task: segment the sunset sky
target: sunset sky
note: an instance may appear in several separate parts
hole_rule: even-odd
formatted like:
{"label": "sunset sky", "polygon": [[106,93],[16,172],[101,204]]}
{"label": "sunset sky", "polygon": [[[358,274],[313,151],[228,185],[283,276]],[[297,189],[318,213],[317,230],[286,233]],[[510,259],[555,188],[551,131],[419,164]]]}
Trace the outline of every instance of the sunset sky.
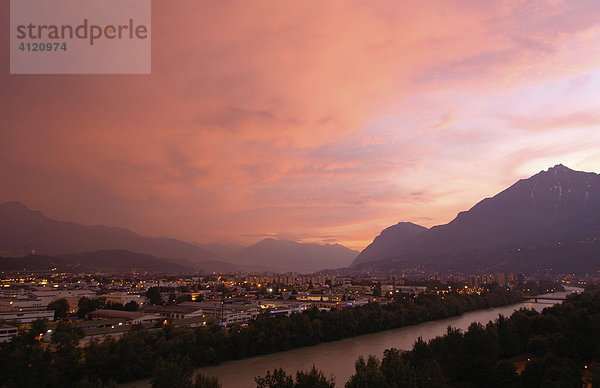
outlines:
{"label": "sunset sky", "polygon": [[335,242],[361,250],[385,227],[405,220],[428,226],[450,222],[456,213],[522,179],[561,162],[573,169],[600,172],[600,4],[599,0],[539,1],[290,1],[154,0],[152,6],[152,75],[95,76],[9,75],[9,2],[0,4],[2,60],[0,64],[0,201],[17,200],[56,219],[124,227],[145,235],[173,237],[195,242],[226,241],[248,244],[268,236],[311,242]]}

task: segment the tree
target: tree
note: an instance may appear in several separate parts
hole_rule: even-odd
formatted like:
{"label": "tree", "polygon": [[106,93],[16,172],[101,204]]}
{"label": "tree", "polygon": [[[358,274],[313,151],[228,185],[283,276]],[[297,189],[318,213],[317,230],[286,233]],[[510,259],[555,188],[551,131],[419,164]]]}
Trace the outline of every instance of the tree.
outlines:
{"label": "tree", "polygon": [[145,295],[149,300],[149,304],[154,305],[164,305],[164,302],[161,297],[159,288],[155,286],[156,287],[151,287],[146,291]]}
{"label": "tree", "polygon": [[76,388],[104,388],[104,384],[102,383],[101,379],[88,379],[88,377],[85,377],[73,386]]}
{"label": "tree", "polygon": [[182,294],[184,295],[177,296],[176,299],[176,304],[182,303],[183,302],[192,301],[192,297],[191,294]]}
{"label": "tree", "polygon": [[152,388],[192,388],[192,379],[193,369],[188,359],[187,358],[180,362],[168,361],[160,358],[157,362],[153,371],[151,380]]}
{"label": "tree", "polygon": [[56,345],[58,351],[68,351],[76,348],[78,344],[80,339],[84,337],[84,333],[82,329],[74,326],[68,322],[59,322],[52,333],[51,342]]}
{"label": "tree", "polygon": [[124,310],[127,311],[136,311],[139,309],[139,305],[134,301],[131,301],[124,305]]}
{"label": "tree", "polygon": [[104,308],[114,310],[124,311],[124,306],[122,303],[118,302],[107,302]]}
{"label": "tree", "polygon": [[599,364],[595,362],[590,373],[592,382],[592,388],[600,388],[600,366]]}
{"label": "tree", "polygon": [[360,388],[381,387],[385,387],[385,381],[383,373],[381,371],[381,365],[379,359],[371,354],[366,361],[361,355],[355,364],[355,373],[345,385],[346,388]]}
{"label": "tree", "polygon": [[378,281],[374,287],[373,290],[373,295],[377,297],[379,297],[382,295],[382,291],[381,282]]}
{"label": "tree", "polygon": [[45,386],[67,386],[82,378],[82,369],[83,365],[80,361],[83,353],[82,349],[77,346],[80,340],[83,336],[83,330],[65,321],[60,321],[56,326],[52,334],[51,341],[56,350],[52,358],[52,365],[47,370],[44,383]]}
{"label": "tree", "polygon": [[416,373],[409,361],[402,357],[401,353],[398,349],[392,348],[384,351],[384,357],[382,361],[381,367],[387,386],[392,387],[415,388],[417,387],[417,380]]}
{"label": "tree", "polygon": [[511,362],[507,360],[502,360],[494,367],[492,375],[488,376],[488,385],[490,388],[495,387],[499,388],[504,387],[520,387],[519,376],[517,373],[515,365]]}
{"label": "tree", "polygon": [[298,371],[296,375],[296,382],[294,386],[296,388],[334,388],[335,385],[332,379],[331,381],[326,378],[321,370],[318,370],[314,365],[310,370],[306,372],[302,371]]}
{"label": "tree", "polygon": [[265,377],[255,377],[255,381],[257,384],[257,388],[294,388],[293,378],[280,368],[281,369],[274,369],[272,374],[268,370]]}
{"label": "tree", "polygon": [[437,388],[449,387],[450,385],[440,365],[437,361],[433,360],[434,361],[426,361],[415,370],[417,371],[418,387]]}
{"label": "tree", "polygon": [[32,337],[32,338],[36,338],[45,333],[46,333],[48,325],[46,320],[38,319],[34,321],[31,324],[29,332]]}
{"label": "tree", "polygon": [[69,305],[66,299],[62,298],[60,298],[48,304],[48,309],[50,310],[54,310],[55,312],[55,317],[56,319],[60,319],[65,318],[67,314],[69,309]]}
{"label": "tree", "polygon": [[81,297],[78,302],[78,307],[77,316],[81,319],[85,318],[86,315],[104,306],[105,304],[105,298],[100,298],[90,299],[86,297]]}
{"label": "tree", "polygon": [[194,385],[194,388],[222,388],[222,386],[218,379],[215,377],[203,375],[204,374],[199,373],[196,377]]}

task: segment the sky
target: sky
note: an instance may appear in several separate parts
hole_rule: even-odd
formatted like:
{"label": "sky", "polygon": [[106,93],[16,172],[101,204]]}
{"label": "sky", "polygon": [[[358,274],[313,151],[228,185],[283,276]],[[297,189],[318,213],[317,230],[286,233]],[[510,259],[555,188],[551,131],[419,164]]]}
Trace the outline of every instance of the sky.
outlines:
{"label": "sky", "polygon": [[473,0],[423,1],[249,0],[154,0],[152,6],[152,75],[9,75],[9,4],[0,3],[1,52],[0,71],[0,202],[16,200],[55,219],[124,227],[148,236],[167,236],[200,243],[213,241],[249,244],[268,236],[308,242],[336,243],[362,250],[383,228],[405,220],[429,227],[450,222],[456,214],[522,179],[560,163],[577,170],[600,172],[600,3],[596,0],[501,1]]}

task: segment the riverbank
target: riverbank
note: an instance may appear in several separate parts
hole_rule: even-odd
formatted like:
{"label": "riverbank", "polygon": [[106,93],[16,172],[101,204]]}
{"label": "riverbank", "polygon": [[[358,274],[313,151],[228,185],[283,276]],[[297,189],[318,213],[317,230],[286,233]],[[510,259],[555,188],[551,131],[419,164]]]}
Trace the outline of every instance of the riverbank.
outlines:
{"label": "riverbank", "polygon": [[[551,304],[524,302],[501,307],[473,311],[452,317],[359,336],[281,352],[247,358],[242,360],[232,361],[226,361],[217,366],[205,367],[198,369],[200,373],[216,377],[220,380],[224,388],[245,387],[255,387],[254,377],[266,374],[266,371],[281,367],[290,372],[309,369],[314,365],[323,370],[327,377],[334,376],[338,386],[342,386],[354,372],[354,363],[359,356],[373,354],[381,357],[384,350],[393,347],[407,350],[411,349],[416,340],[420,335],[425,341],[444,334],[449,326],[464,330],[473,322],[486,323],[497,318],[500,314],[508,316],[521,308],[532,308],[539,311]],[[138,388],[151,386],[149,379],[130,383],[121,386]]]}

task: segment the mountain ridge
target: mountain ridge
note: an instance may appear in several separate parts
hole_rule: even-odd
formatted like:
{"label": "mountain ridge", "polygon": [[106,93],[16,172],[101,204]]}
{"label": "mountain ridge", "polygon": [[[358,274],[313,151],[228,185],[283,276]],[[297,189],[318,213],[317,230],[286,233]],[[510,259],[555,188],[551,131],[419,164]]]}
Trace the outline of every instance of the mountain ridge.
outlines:
{"label": "mountain ridge", "polygon": [[34,250],[41,254],[53,256],[59,255],[119,249],[161,257],[175,259],[184,258],[193,262],[200,262],[210,260],[219,261],[220,258],[198,246],[176,239],[161,237],[145,237],[123,228],[100,225],[84,225],[72,222],[54,220],[45,216],[42,212],[30,209],[20,202],[13,201],[0,204],[0,256],[24,256]]}
{"label": "mountain ridge", "polygon": [[[547,244],[559,240],[571,242],[600,237],[600,176],[595,173],[575,171],[559,164],[525,179],[521,179],[492,197],[483,199],[466,211],[459,212],[454,220],[444,225],[435,226],[404,241],[401,248],[386,249],[376,238],[369,247],[379,249],[379,255],[369,256],[366,260],[353,262],[353,267],[362,266],[366,263],[385,260],[391,260],[404,265],[415,264],[425,261],[433,268],[442,267],[427,258],[438,257],[442,261],[452,260],[447,257],[462,254],[466,257],[477,251],[480,257],[493,256],[492,251],[509,250],[516,247],[538,246],[548,250]],[[386,241],[387,246],[394,246],[394,236],[391,236],[392,241]],[[366,256],[363,250],[362,257]]]}
{"label": "mountain ridge", "polygon": [[102,251],[61,255],[55,256],[32,254],[22,257],[0,257],[0,270],[5,271],[49,271],[56,270],[68,272],[126,272],[135,271],[158,272],[193,272],[197,270],[190,262],[175,262],[145,254],[131,252],[124,250],[104,250]]}
{"label": "mountain ridge", "polygon": [[236,254],[236,258],[233,262],[239,265],[247,265],[251,263],[276,270],[275,272],[315,272],[326,269],[330,269],[346,267],[350,265],[359,252],[350,249],[338,244],[327,244],[305,243],[288,240],[279,240],[272,238],[266,238],[241,250]]}
{"label": "mountain ridge", "polygon": [[[232,271],[266,272],[288,271],[308,273],[321,269],[343,267],[347,267],[358,253],[338,244],[320,244],[301,243],[285,240],[265,239],[246,247],[236,244],[194,244],[176,239],[163,237],[146,237],[124,228],[101,225],[85,225],[72,222],[54,220],[46,216],[40,211],[30,209],[19,201],[10,201],[0,204],[0,256],[9,257],[24,257],[34,251],[43,256],[56,256],[86,254],[91,252],[121,250],[148,255],[186,265],[191,264],[193,269],[199,269],[211,262],[211,268],[224,268]],[[288,253],[281,252],[282,246],[290,248]],[[263,246],[268,244],[272,251]]]}

